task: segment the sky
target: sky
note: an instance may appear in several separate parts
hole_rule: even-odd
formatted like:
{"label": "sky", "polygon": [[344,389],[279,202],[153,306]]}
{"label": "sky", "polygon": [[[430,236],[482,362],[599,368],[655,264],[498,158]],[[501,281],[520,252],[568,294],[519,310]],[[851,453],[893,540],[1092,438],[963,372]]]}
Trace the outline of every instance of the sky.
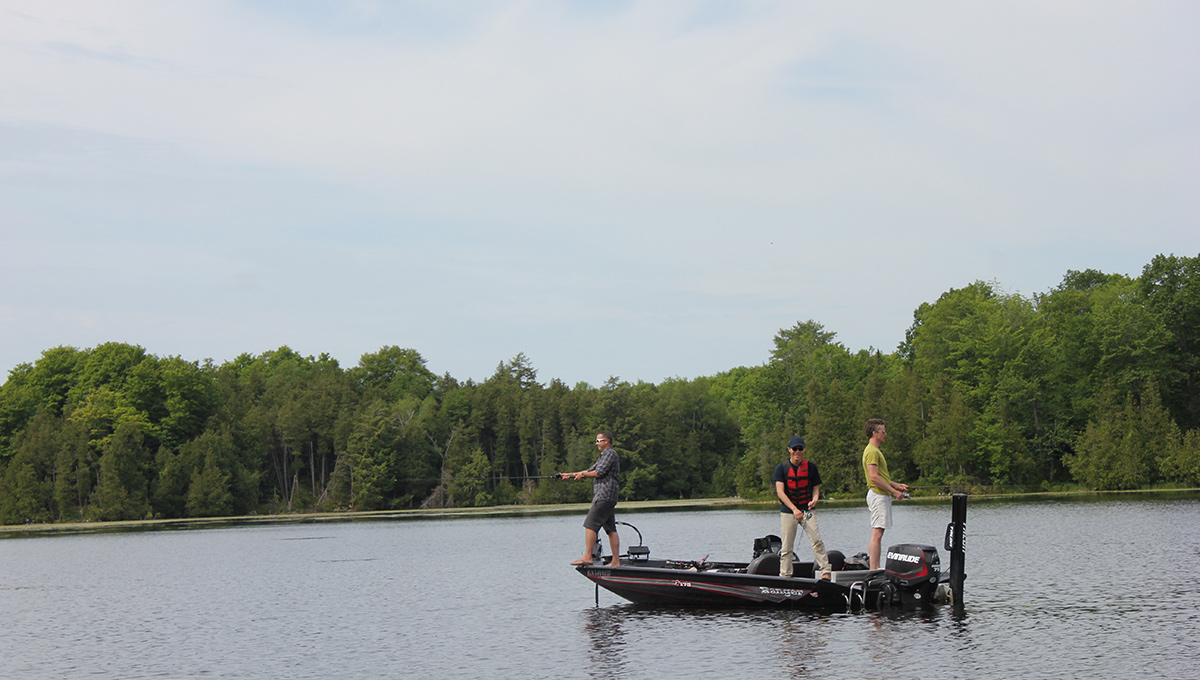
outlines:
{"label": "sky", "polygon": [[919,305],[978,280],[1026,298],[1055,288],[1070,269],[1137,275],[1156,254],[1200,255],[1200,4],[1193,2],[963,2],[477,1],[464,3],[291,0],[72,1],[0,0],[0,372],[37,361],[47,349],[124,341],[157,356],[218,363],[287,346],[306,357],[328,353],[347,369],[387,345],[417,350],[435,374],[482,381],[523,352],[542,383],[686,380],[768,362],[779,331],[813,319],[850,350],[896,351]]}

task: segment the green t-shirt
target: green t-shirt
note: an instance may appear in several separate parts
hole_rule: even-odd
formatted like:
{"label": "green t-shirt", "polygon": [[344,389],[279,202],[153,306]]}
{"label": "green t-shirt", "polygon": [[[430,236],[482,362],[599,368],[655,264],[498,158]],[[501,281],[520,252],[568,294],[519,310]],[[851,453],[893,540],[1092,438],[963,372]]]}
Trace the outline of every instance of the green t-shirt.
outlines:
{"label": "green t-shirt", "polygon": [[871,479],[868,473],[868,466],[873,464],[877,466],[880,475],[886,482],[891,483],[890,473],[889,473],[886,460],[880,449],[872,444],[868,444],[864,451],[862,461],[863,470],[866,477],[869,488],[879,494],[888,495],[888,492],[871,483]]}

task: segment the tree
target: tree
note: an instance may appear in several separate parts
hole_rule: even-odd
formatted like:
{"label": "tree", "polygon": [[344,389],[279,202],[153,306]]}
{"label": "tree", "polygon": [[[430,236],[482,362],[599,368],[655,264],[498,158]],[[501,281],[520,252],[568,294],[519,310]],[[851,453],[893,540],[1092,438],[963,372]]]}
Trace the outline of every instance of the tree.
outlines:
{"label": "tree", "polygon": [[89,503],[98,477],[98,454],[90,447],[86,429],[68,416],[56,419],[58,441],[55,459],[54,489],[55,503],[60,520],[82,518]]}
{"label": "tree", "polygon": [[1194,429],[1186,432],[1182,437],[1175,440],[1164,455],[1158,459],[1158,465],[1164,479],[1193,487],[1200,485],[1200,430]]}
{"label": "tree", "polygon": [[410,396],[393,405],[377,400],[361,414],[354,424],[346,447],[352,480],[352,501],[355,509],[366,510],[418,505],[439,483],[436,471],[438,453],[431,447],[429,438],[419,418],[422,403]]}
{"label": "tree", "polygon": [[32,522],[49,522],[58,516],[54,502],[54,482],[53,478],[55,454],[59,444],[54,419],[44,411],[40,411],[16,442],[16,452],[0,479],[0,521],[7,523]]}
{"label": "tree", "polygon": [[8,379],[0,388],[0,464],[12,456],[11,446],[14,439],[39,410],[43,410],[51,416],[57,417],[63,414],[68,401],[68,393],[76,379],[76,374],[84,355],[78,349],[67,347],[57,347],[43,352],[40,360],[34,364],[20,364],[11,370]]}
{"label": "tree", "polygon": [[914,457],[923,480],[933,484],[974,481],[978,472],[971,464],[971,451],[970,435],[975,429],[977,415],[967,406],[960,390],[947,377],[943,376],[935,380],[932,390],[932,402],[929,407],[929,414],[924,437],[917,442],[914,451]]}
{"label": "tree", "polygon": [[150,512],[147,478],[147,456],[143,443],[143,435],[137,423],[131,421],[120,424],[111,438],[104,444],[99,463],[99,481],[95,495],[94,515],[96,519],[107,520],[144,519]]}
{"label": "tree", "polygon": [[172,357],[156,362],[156,380],[160,382],[163,414],[159,422],[159,439],[163,446],[176,449],[188,441],[201,435],[209,419],[217,410],[219,392],[210,367],[202,367],[196,362],[188,362],[178,357]]}
{"label": "tree", "polygon": [[199,465],[191,451],[192,445],[190,441],[185,447],[185,452],[181,453],[172,452],[165,447],[160,447],[155,456],[155,478],[151,485],[151,504],[155,517],[178,518],[187,516],[188,488]]}
{"label": "tree", "polygon": [[1200,256],[1184,257],[1157,255],[1144,269],[1139,281],[1141,294],[1146,306],[1156,317],[1165,329],[1169,337],[1165,354],[1168,371],[1163,379],[1166,405],[1182,428],[1191,429],[1200,427],[1200,328]]}
{"label": "tree", "polygon": [[[257,506],[259,482],[263,471],[251,468],[239,453],[233,433],[226,427],[210,429],[186,444],[177,456],[172,456],[168,466],[159,465],[159,484],[165,484],[171,479],[172,491],[171,498],[175,499],[174,516],[206,517],[248,513]],[[160,451],[160,459],[165,453]]]}
{"label": "tree", "polygon": [[456,462],[457,471],[453,476],[448,489],[453,505],[465,507],[487,506],[493,504],[493,498],[489,490],[489,461],[481,448],[477,447],[466,452],[463,460]]}
{"label": "tree", "polygon": [[361,357],[358,366],[351,371],[353,378],[368,390],[376,390],[379,394],[368,395],[369,398],[381,397],[387,401],[394,402],[403,397],[412,396],[422,400],[432,393],[437,377],[427,369],[425,359],[415,349],[403,349],[396,346],[385,346],[375,353],[365,354]]}
{"label": "tree", "polygon": [[193,472],[187,492],[187,515],[194,517],[211,517],[232,515],[234,511],[234,498],[231,488],[232,475],[224,470],[223,455],[219,448],[211,448],[204,454],[203,465]]}
{"label": "tree", "polygon": [[1171,370],[1166,360],[1170,336],[1161,319],[1153,314],[1140,300],[1137,281],[1123,280],[1098,289],[1093,295],[1091,334],[1087,342],[1096,350],[1097,360],[1093,370],[1093,384],[1099,386],[1111,380],[1116,388],[1124,392],[1140,392],[1150,381],[1159,382]]}
{"label": "tree", "polygon": [[[823,496],[860,488],[863,484],[861,461],[863,419],[857,409],[863,392],[838,379],[825,383],[813,378],[809,384],[807,401],[810,406],[805,428],[793,434],[803,434],[806,441],[806,457],[818,465],[821,473]],[[781,437],[775,451],[774,463],[784,462],[786,441]]]}
{"label": "tree", "polygon": [[824,383],[843,375],[845,361],[849,355],[844,346],[834,340],[836,333],[825,330],[822,325],[812,320],[795,324],[792,328],[782,330],[774,337],[774,348],[764,373],[766,393],[764,397],[778,404],[778,412],[782,414],[784,420],[791,420],[797,429],[803,429],[805,418],[810,409],[807,400],[809,383],[814,380]]}
{"label": "tree", "polygon": [[1161,404],[1157,386],[1152,382],[1147,385],[1140,396],[1128,392],[1123,399],[1112,381],[1105,385],[1098,400],[1099,406],[1096,418],[1079,437],[1073,454],[1066,456],[1064,460],[1077,481],[1092,488],[1104,490],[1141,488],[1159,481],[1158,458],[1165,452],[1170,452],[1179,440],[1179,431]]}
{"label": "tree", "polygon": [[999,294],[991,284],[976,282],[969,286],[943,294],[934,305],[922,304],[906,337],[906,356],[922,385],[936,386],[943,375],[949,382],[948,386],[962,398],[961,407],[939,396],[943,418],[952,413],[954,421],[969,413],[974,414],[965,451],[935,451],[937,446],[964,445],[957,434],[950,440],[926,429],[928,438],[917,445],[926,464],[939,458],[946,462],[956,460],[961,473],[989,483],[1029,482],[1038,466],[1028,450],[1027,441],[1038,437],[1045,424],[1054,424],[1053,403],[1044,399],[1047,384],[1045,373],[1052,360],[1052,335],[1041,327],[1034,303],[1018,295]]}

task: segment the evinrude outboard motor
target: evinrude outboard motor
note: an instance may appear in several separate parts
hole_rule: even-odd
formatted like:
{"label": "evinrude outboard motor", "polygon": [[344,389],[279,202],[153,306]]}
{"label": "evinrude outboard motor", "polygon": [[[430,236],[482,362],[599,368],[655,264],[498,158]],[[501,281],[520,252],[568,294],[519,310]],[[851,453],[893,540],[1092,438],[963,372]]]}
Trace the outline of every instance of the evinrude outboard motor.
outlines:
{"label": "evinrude outboard motor", "polygon": [[914,544],[901,544],[889,547],[886,554],[885,571],[886,582],[881,590],[880,599],[880,606],[918,606],[932,603],[941,575],[939,554],[933,546]]}

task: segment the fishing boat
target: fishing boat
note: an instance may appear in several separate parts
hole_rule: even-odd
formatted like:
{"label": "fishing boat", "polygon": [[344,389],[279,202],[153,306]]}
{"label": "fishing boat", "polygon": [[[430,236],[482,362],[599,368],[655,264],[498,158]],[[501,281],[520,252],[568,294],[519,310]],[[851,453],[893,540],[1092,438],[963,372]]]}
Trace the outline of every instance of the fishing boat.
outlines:
{"label": "fishing boat", "polygon": [[964,579],[966,494],[953,494],[952,519],[947,527],[943,545],[950,555],[949,569],[943,572],[937,548],[921,544],[898,544],[886,548],[883,569],[870,570],[864,553],[848,557],[837,551],[828,552],[832,569],[829,579],[820,578],[814,563],[793,559],[793,577],[779,577],[781,539],[772,535],[754,539],[752,560],[745,562],[720,562],[652,559],[637,527],[621,522],[637,532],[639,540],[613,567],[611,555],[577,567],[577,571],[597,585],[597,604],[600,587],[637,604],[700,607],[768,607],[835,611],[864,609],[917,608],[949,603],[961,603]]}

